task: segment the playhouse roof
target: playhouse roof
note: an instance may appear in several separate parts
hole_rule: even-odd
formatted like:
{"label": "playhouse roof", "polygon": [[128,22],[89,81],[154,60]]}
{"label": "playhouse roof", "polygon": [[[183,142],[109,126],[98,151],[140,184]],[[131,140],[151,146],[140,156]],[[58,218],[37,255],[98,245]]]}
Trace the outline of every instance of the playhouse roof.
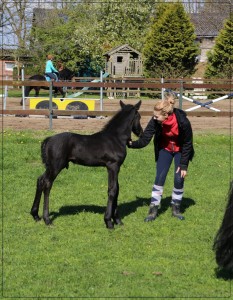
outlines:
{"label": "playhouse roof", "polygon": [[133,48],[127,44],[124,44],[113,48],[112,49],[105,53],[104,52],[104,56],[110,56],[115,53],[121,52],[122,54],[122,52],[129,53],[133,53],[131,52],[138,54],[140,57],[141,53]]}

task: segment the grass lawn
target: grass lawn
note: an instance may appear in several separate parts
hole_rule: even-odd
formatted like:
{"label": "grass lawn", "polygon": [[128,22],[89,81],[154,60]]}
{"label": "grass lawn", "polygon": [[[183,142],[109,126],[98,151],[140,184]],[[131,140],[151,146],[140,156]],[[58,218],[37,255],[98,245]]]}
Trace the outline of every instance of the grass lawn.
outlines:
{"label": "grass lawn", "polygon": [[165,187],[160,214],[155,222],[144,223],[150,201],[150,195],[155,173],[155,166],[152,142],[148,147],[138,150],[129,149],[127,157],[121,169],[119,180],[120,187],[119,202],[119,209],[125,225],[111,231],[106,229],[103,219],[107,197],[107,173],[105,169],[70,165],[69,170],[63,170],[55,182],[51,193],[50,210],[54,225],[47,228],[43,222],[35,223],[29,213],[33,202],[37,178],[44,170],[40,157],[40,142],[51,133],[44,131],[24,131],[20,132],[6,131],[3,136],[3,213],[3,297],[10,298],[55,297],[90,297],[109,298],[120,297],[125,298],[168,297],[187,298],[191,297],[202,298],[209,297],[222,299],[230,296],[230,279],[226,274],[218,270],[212,248],[214,237],[219,227],[225,210],[230,174],[230,144],[229,136],[219,135],[195,135],[195,157],[189,168],[189,174],[186,181],[183,207],[185,222],[171,217],[170,198],[173,185],[173,170],[170,170]]}

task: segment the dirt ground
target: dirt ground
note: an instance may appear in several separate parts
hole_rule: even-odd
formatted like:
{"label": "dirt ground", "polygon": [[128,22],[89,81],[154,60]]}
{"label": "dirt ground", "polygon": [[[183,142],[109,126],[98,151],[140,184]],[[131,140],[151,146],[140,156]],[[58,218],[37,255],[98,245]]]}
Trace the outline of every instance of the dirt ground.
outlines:
{"label": "dirt ground", "polygon": [[[111,117],[102,117],[82,119],[75,119],[72,117],[58,117],[59,118],[52,120],[52,129],[59,132],[62,131],[95,132],[99,131],[109,121]],[[229,117],[219,117],[216,113],[216,116],[203,117],[191,116],[187,114],[192,126],[194,132],[230,134],[232,127],[233,120]],[[1,115],[1,126],[3,130],[13,129],[14,130],[24,130],[28,129],[37,130],[49,130],[49,118],[44,116],[36,116],[30,115],[26,117],[19,117],[7,115]],[[212,106],[221,110],[222,111],[228,111],[232,109],[231,100],[227,99],[222,101],[217,102],[210,106]],[[106,110],[119,110],[119,100],[104,100],[103,109]],[[8,98],[7,101],[6,109],[22,109],[19,98]],[[143,100],[140,111],[151,111],[151,115],[152,117],[155,100]],[[141,123],[144,129],[150,118],[150,116],[142,116]],[[184,110],[190,107],[194,106],[194,104],[187,101],[185,101],[183,105]],[[138,99],[122,100],[126,103],[136,103]],[[96,110],[100,110],[100,104],[97,99],[95,107]],[[208,110],[205,108],[198,108],[197,112],[201,110]],[[26,109],[30,109],[27,102]]]}

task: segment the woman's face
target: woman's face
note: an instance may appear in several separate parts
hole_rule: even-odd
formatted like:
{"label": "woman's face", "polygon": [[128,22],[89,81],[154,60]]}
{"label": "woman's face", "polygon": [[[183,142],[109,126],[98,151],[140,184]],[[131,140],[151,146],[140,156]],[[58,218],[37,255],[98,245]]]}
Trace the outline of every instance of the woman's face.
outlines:
{"label": "woman's face", "polygon": [[161,115],[161,111],[158,111],[154,110],[154,119],[161,123],[167,119],[168,115],[168,114],[163,115],[162,113]]}

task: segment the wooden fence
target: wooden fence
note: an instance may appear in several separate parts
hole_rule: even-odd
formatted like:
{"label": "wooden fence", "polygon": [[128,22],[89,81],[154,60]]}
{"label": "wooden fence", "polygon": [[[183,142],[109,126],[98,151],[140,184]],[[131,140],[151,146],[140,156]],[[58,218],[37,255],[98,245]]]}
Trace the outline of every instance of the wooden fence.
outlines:
{"label": "wooden fence", "polygon": [[[0,86],[41,86],[49,88],[50,92],[50,109],[28,110],[24,109],[20,110],[6,109],[1,110],[0,114],[11,115],[44,115],[49,116],[51,121],[50,124],[51,126],[53,116],[70,116],[75,115],[98,116],[110,116],[116,113],[116,111],[92,111],[74,110],[70,111],[64,110],[56,110],[52,109],[52,87],[67,87],[82,91],[83,88],[89,88],[86,92],[101,92],[94,90],[102,88],[103,93],[109,93],[109,91],[117,91],[122,93],[126,93],[127,89],[131,91],[140,91],[140,93],[148,93],[150,94],[154,92],[161,93],[162,89],[167,89],[177,91],[182,98],[183,93],[190,93],[197,89],[212,91],[211,93],[229,94],[232,92],[233,82],[232,80],[201,80],[200,84],[196,78],[194,84],[192,79],[167,79],[161,84],[160,79],[150,78],[138,78],[134,78],[114,79],[114,83],[111,79],[106,79],[102,82],[92,82],[93,78],[85,78],[85,80],[91,80],[89,81],[84,81],[84,78],[75,81],[69,82],[60,81],[58,82],[36,81],[24,80],[26,81],[3,80],[0,82]],[[206,111],[187,112],[189,116],[227,116],[232,117],[232,112],[230,111],[215,112],[206,110]],[[139,111],[143,116],[151,115],[151,111]]]}

